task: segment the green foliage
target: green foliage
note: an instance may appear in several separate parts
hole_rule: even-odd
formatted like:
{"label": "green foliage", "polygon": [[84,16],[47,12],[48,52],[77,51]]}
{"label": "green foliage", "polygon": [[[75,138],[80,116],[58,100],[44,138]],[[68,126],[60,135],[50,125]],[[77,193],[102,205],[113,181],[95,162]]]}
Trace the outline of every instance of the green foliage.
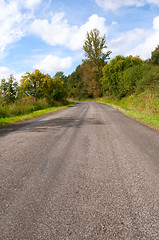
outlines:
{"label": "green foliage", "polygon": [[80,70],[82,73],[81,77],[88,94],[88,97],[92,98],[95,97],[95,98],[101,96],[101,85],[100,81],[99,81],[102,76],[102,72],[100,71],[98,66],[92,66],[88,63],[90,62],[85,61],[80,67]]}
{"label": "green foliage", "polygon": [[57,100],[55,101],[61,100],[67,97],[67,95],[65,87],[64,82],[60,80],[60,79],[56,77],[52,78],[48,77],[50,78],[45,78],[44,82],[43,83],[42,92],[43,90],[43,95],[48,101],[52,101]]}
{"label": "green foliage", "polygon": [[155,65],[159,65],[159,44],[153,52],[152,51],[151,58],[151,62]]}
{"label": "green foliage", "polygon": [[35,99],[41,98],[45,98],[49,101],[53,101],[55,100],[57,101],[66,98],[66,90],[64,85],[64,81],[61,80],[61,78],[65,76],[60,73],[57,73],[57,76],[53,77],[53,78],[48,74],[41,73],[39,70],[36,70],[32,73],[27,72],[22,78],[21,81],[20,90],[27,96],[31,96],[37,98]]}
{"label": "green foliage", "polygon": [[35,99],[34,97],[28,96],[30,97],[25,97],[21,99],[17,99],[17,100],[9,104],[5,105],[4,106],[0,105],[0,118],[16,116],[27,114],[37,110],[39,110],[47,108],[50,106],[46,100],[47,99]]}
{"label": "green foliage", "polygon": [[120,98],[125,96],[128,95],[132,94],[136,90],[136,86],[142,77],[143,75],[143,66],[139,65],[140,66],[136,65],[131,67],[130,67],[124,70],[123,72],[124,73],[119,76],[118,89],[118,95]]}
{"label": "green foliage", "polygon": [[44,93],[43,92],[42,85],[43,87],[43,82],[47,79],[51,78],[48,74],[44,74],[39,71],[40,70],[35,70],[33,73],[27,72],[26,73],[21,79],[20,90],[27,96],[31,96],[37,98],[38,98],[42,97]]}
{"label": "green foliage", "polygon": [[67,77],[66,84],[67,89],[68,93],[68,97],[78,99],[82,100],[80,99],[88,98],[88,95],[85,84],[84,83],[82,80],[83,72],[81,66],[81,65],[76,68],[76,69],[72,74]]}
{"label": "green foliage", "polygon": [[136,96],[137,95],[132,94],[131,96],[122,98],[123,99],[118,99],[113,97],[109,97],[100,99],[97,101],[102,102],[108,104],[112,106],[116,109],[124,113],[125,114],[130,116],[133,117],[133,118],[143,122],[148,125],[153,127],[159,130],[159,98],[156,97],[148,91],[146,91]]}
{"label": "green foliage", "polygon": [[103,65],[104,67],[106,59],[108,59],[111,52],[109,51],[106,52],[106,54],[103,50],[107,48],[106,43],[106,35],[102,36],[100,36],[100,34],[99,30],[95,29],[94,29],[89,32],[87,32],[87,37],[84,43],[83,48],[83,49],[85,52],[86,61],[90,61],[88,62],[92,65],[99,66]]}
{"label": "green foliage", "polygon": [[22,77],[20,86],[19,88],[18,84],[13,77],[12,74],[8,80],[2,79],[0,89],[0,117],[8,117],[17,116],[29,113],[46,108],[57,105],[66,104],[66,100],[67,94],[64,82],[62,79],[65,77],[63,73],[57,73],[55,77],[51,78],[52,77],[48,74],[41,73],[39,70],[35,70],[32,74],[28,72]]}
{"label": "green foliage", "polygon": [[8,110],[7,106],[2,106],[4,105],[0,104],[0,118],[8,117],[9,115],[9,108]]}
{"label": "green foliage", "polygon": [[16,81],[16,80],[13,75],[9,75],[11,76],[7,79],[9,80],[2,79],[1,81],[0,92],[1,93],[0,98],[2,100],[0,100],[3,104],[6,103],[12,102],[17,98],[18,92],[19,87],[17,82]]}
{"label": "green foliage", "polygon": [[137,83],[135,91],[137,95],[145,91],[146,90],[151,90],[152,93],[159,97],[159,66],[147,65],[146,65],[142,67],[142,78]]}
{"label": "green foliage", "polygon": [[[119,55],[110,61],[110,63],[103,68],[103,76],[101,79],[102,88],[103,92],[108,93],[111,95],[119,96],[123,96],[124,95],[130,90],[133,88],[133,80],[131,78],[130,83],[125,84],[127,80],[127,76],[130,75],[127,71],[124,76],[124,71],[134,66],[140,66],[144,63],[143,62],[139,57],[131,57],[133,56],[124,57]],[[124,87],[125,89],[122,88]]]}
{"label": "green foliage", "polygon": [[62,81],[65,82],[67,78],[62,71],[57,72],[54,76],[56,78],[57,78]]}
{"label": "green foliage", "polygon": [[97,29],[93,29],[93,30],[88,33],[87,31],[87,37],[85,41],[83,47],[84,52],[85,50],[85,55],[86,59],[82,61],[84,62],[83,63],[81,67],[83,73],[81,77],[83,82],[87,89],[87,91],[90,97],[99,97],[101,94],[101,86],[100,79],[102,76],[102,69],[107,62],[105,61],[108,59],[111,52],[109,51],[105,52],[104,50],[107,48],[106,43],[106,35],[100,37],[100,33]]}

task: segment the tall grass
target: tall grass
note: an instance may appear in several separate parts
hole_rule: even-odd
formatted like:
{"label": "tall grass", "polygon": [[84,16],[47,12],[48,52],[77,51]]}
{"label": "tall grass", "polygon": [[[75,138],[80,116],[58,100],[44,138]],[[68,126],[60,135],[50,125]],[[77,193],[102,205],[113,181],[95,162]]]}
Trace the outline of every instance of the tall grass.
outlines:
{"label": "tall grass", "polygon": [[18,116],[34,112],[35,111],[40,110],[51,107],[51,105],[45,100],[47,99],[36,99],[32,97],[25,97],[23,98],[15,101],[15,102],[8,104],[1,104],[0,107],[0,118],[4,118],[9,117]]}
{"label": "tall grass", "polygon": [[137,120],[138,120],[148,125],[157,129],[159,129],[159,98],[154,92],[149,89],[148,89],[138,95],[134,94],[130,95],[132,96],[125,97],[121,99],[113,97],[107,97],[98,99],[97,101],[100,102],[108,104],[112,106],[116,109],[124,113],[125,114],[130,116]]}

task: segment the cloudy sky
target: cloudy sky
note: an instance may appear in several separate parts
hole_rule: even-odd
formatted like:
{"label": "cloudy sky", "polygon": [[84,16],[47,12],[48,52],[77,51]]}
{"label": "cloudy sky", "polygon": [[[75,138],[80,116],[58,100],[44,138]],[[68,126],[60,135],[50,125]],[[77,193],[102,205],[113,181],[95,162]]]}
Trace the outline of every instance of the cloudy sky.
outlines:
{"label": "cloudy sky", "polygon": [[0,0],[0,78],[9,76],[12,73],[18,80],[26,71],[33,72],[36,68],[53,76],[57,71],[62,71],[67,75],[73,72],[78,65],[81,64],[81,60],[84,56],[82,46],[87,32],[95,28],[99,29],[102,35],[106,33],[108,50],[112,50],[111,59],[119,54],[126,56],[130,54],[134,56],[139,55],[142,59],[146,59],[151,56],[151,52],[159,45],[159,0],[24,0]]}

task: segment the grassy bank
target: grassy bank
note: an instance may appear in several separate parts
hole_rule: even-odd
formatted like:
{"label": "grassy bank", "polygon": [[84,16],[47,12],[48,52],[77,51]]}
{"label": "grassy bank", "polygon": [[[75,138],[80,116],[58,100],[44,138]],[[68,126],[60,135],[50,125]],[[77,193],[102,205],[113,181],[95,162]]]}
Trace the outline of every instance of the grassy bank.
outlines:
{"label": "grassy bank", "polygon": [[41,116],[51,113],[65,109],[75,104],[76,103],[71,102],[65,106],[57,106],[44,109],[36,111],[31,112],[31,113],[18,116],[8,117],[0,118],[0,127],[15,123],[21,122],[27,120],[35,118]]}
{"label": "grassy bank", "polygon": [[159,98],[148,91],[145,92],[137,96],[136,95],[132,95],[128,97],[125,97],[120,100],[116,98],[110,97],[108,99],[108,97],[97,99],[98,102],[105,103],[109,105],[129,116],[146,124],[147,125],[159,130]]}

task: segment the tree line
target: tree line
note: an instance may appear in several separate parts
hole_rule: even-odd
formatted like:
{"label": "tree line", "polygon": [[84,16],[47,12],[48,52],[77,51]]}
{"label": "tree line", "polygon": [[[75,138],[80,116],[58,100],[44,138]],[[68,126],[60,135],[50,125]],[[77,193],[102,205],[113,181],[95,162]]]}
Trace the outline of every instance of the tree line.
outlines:
{"label": "tree line", "polygon": [[[2,107],[12,104],[24,102],[32,103],[32,109],[35,110],[37,105],[41,108],[48,106],[54,106],[60,102],[65,102],[67,98],[81,99],[92,98],[97,98],[103,96],[113,96],[120,98],[130,95],[135,92],[138,94],[148,88],[158,93],[159,96],[159,44],[151,54],[151,58],[144,61],[138,57],[128,56],[126,57],[119,55],[110,60],[111,51],[107,51],[106,39],[106,35],[101,36],[99,30],[95,29],[87,33],[86,39],[83,46],[83,50],[85,53],[85,59],[82,60],[82,64],[77,67],[73,73],[66,77],[63,72],[58,72],[52,77],[48,74],[41,73],[38,69],[31,73],[29,71],[22,77],[19,85],[12,74],[7,80],[2,78],[0,88],[0,114],[2,117]],[[20,109],[18,114],[21,114]]]}
{"label": "tree line", "polygon": [[0,88],[0,117],[9,117],[26,114],[38,110],[51,107],[53,106],[64,105],[68,104],[67,97],[67,92],[65,84],[63,80],[64,74],[61,72],[56,73],[54,77],[52,77],[48,74],[41,73],[39,70],[35,70],[35,71],[31,73],[27,72],[21,79],[19,85],[16,80],[12,74],[7,80],[2,78]]}
{"label": "tree line", "polygon": [[106,50],[106,37],[105,35],[101,37],[99,31],[95,29],[87,33],[87,38],[84,44],[83,49],[85,52],[85,57],[86,57],[81,65],[79,65],[73,73],[67,77],[67,88],[69,97],[80,98],[78,99],[89,98],[95,98],[105,96],[112,96],[120,98],[130,95],[135,92],[138,93],[143,91],[147,88],[157,92],[159,96],[159,44],[156,48],[151,54],[151,58],[144,61],[139,57],[128,56],[126,57],[119,55],[109,61],[109,59],[111,52]]}
{"label": "tree line", "polygon": [[52,77],[48,74],[41,73],[39,70],[36,70],[32,73],[28,72],[23,76],[22,77],[20,81],[20,86],[12,74],[8,80],[2,79],[1,82],[1,88],[0,86],[1,94],[1,102],[3,99],[3,104],[12,102],[17,99],[19,99],[26,96],[30,96],[35,98],[37,99],[42,98],[46,98],[50,103],[55,100],[56,101],[64,99],[66,94],[66,89],[64,83],[65,82],[60,79],[63,75],[62,73],[60,76],[58,72],[54,77]]}

